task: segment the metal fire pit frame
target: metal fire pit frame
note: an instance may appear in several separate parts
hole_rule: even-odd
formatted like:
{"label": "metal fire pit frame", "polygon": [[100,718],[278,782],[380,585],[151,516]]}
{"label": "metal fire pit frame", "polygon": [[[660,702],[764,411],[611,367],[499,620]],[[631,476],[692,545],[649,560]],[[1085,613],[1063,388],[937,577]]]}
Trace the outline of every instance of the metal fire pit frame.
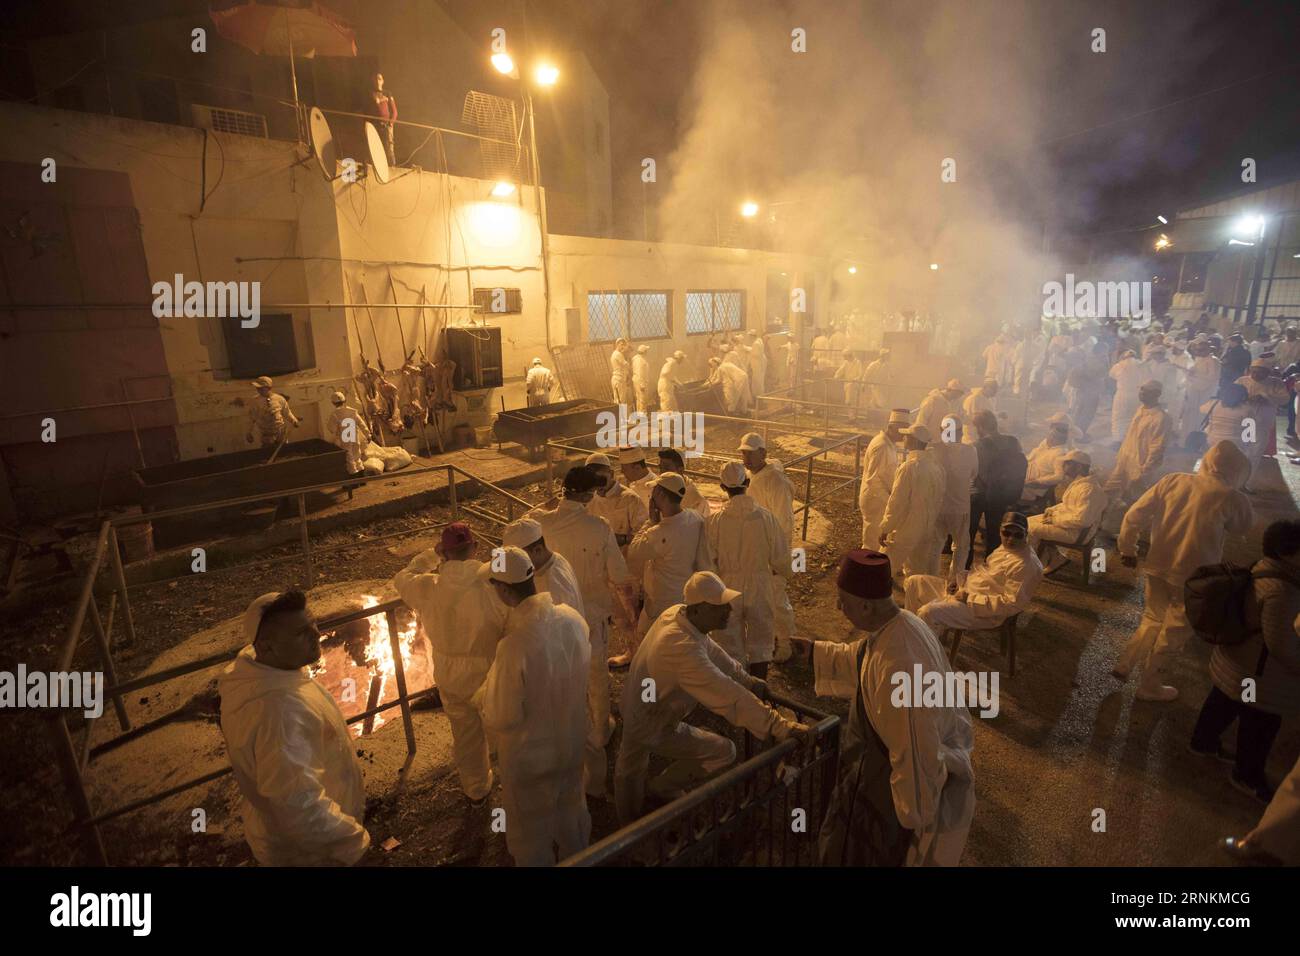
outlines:
{"label": "metal fire pit frame", "polygon": [[[840,717],[825,714],[793,700],[772,693],[770,702],[793,711],[801,722],[812,724],[812,742],[803,746],[793,739],[765,746],[745,732],[743,762],[559,863],[566,867],[615,866],[700,866],[731,862],[733,857],[753,865],[782,866],[816,863],[815,845],[838,772]],[[805,831],[793,832],[792,810],[805,810]]]}
{"label": "metal fire pit frame", "polygon": [[[248,567],[303,560],[308,590],[314,578],[305,495],[340,485],[337,479],[321,484],[104,520],[55,669],[70,671],[88,618],[92,625],[92,637],[108,685],[105,690],[124,733],[132,730],[124,699],[133,692],[233,660],[239,649],[185,663],[158,673],[119,683],[112,651],[116,608],[121,608],[120,618],[128,643],[136,640],[129,591],[197,576],[193,574],[128,585],[119,550],[117,528],[127,525],[272,499],[297,497],[301,553],[240,563],[203,572],[204,576],[242,570]],[[68,831],[79,835],[91,864],[109,865],[99,824],[234,772],[228,766],[124,805],[95,814],[84,783],[92,757],[112,747],[112,739],[92,750],[90,743],[93,720],[87,719],[80,746],[74,743],[68,721],[71,709],[53,710],[48,719],[52,748],[74,816]],[[445,475],[453,522],[463,511],[502,525],[512,521],[518,507],[529,511],[534,504],[453,464],[442,464],[380,475],[348,479],[350,485]],[[409,695],[401,656],[395,610],[402,602],[398,599],[325,620],[318,624],[323,631],[378,614],[387,615],[398,693],[397,699],[351,717],[347,723],[355,723],[395,707],[401,708],[408,750],[407,768],[417,751],[410,704],[436,692],[436,686]],[[506,498],[506,514],[459,503],[456,486],[457,474]],[[112,570],[112,589],[106,623],[100,613],[94,587],[103,571]],[[441,522],[367,539],[366,543],[442,528],[450,522]],[[358,547],[355,543],[314,550],[316,554]]]}

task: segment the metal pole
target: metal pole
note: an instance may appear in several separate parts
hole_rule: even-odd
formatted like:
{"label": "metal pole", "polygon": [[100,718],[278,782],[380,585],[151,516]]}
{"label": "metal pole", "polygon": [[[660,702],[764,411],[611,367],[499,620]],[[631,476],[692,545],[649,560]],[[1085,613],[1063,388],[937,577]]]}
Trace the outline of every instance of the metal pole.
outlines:
{"label": "metal pole", "polygon": [[1254,324],[1259,299],[1260,287],[1262,285],[1265,253],[1264,245],[1265,241],[1265,227],[1261,225],[1255,248],[1253,277],[1251,287],[1246,321],[1248,325]]}
{"label": "metal pole", "polygon": [[807,534],[812,493],[813,465],[814,458],[809,457],[808,464],[802,533],[802,540],[807,541]]}
{"label": "metal pole", "polygon": [[388,626],[398,692],[409,756],[416,754],[416,743],[410,705],[407,695],[407,687],[397,625],[395,609],[390,608],[385,613]]}
{"label": "metal pole", "polygon": [[534,171],[533,180],[536,212],[539,229],[544,301],[544,326],[546,347],[549,354],[551,350],[551,296],[549,278],[549,246],[545,207],[542,201],[542,189],[540,181],[540,165],[535,128],[535,111],[531,95],[525,84],[524,91],[529,122],[530,142]]}
{"label": "metal pole", "polygon": [[297,498],[300,521],[300,536],[306,571],[306,583],[308,590],[314,586],[314,576],[311,556],[308,527],[305,504],[305,494],[299,494]]}
{"label": "metal pole", "polygon": [[862,468],[862,436],[858,435],[855,440],[855,459],[854,470],[855,476],[854,489],[855,499],[859,498],[861,494]]}
{"label": "metal pole", "polygon": [[131,645],[135,643],[136,637],[128,595],[128,589],[120,554],[116,526],[110,524],[108,547],[111,557],[112,565],[122,610],[122,618],[126,634],[126,644]]}
{"label": "metal pole", "polygon": [[[103,662],[105,675],[110,687],[116,686],[118,682],[108,637],[92,594],[89,611],[96,639]],[[131,724],[125,708],[123,699],[120,694],[113,694],[113,704],[122,730],[127,731],[131,730]]]}
{"label": "metal pole", "polygon": [[459,509],[455,478],[452,467],[448,464],[447,471],[449,502],[453,521],[459,519]]}
{"label": "metal pole", "polygon": [[551,440],[548,439],[545,446],[546,464],[546,494],[548,499],[554,496],[554,472]]}
{"label": "metal pole", "polygon": [[93,816],[74,746],[64,717],[61,713],[56,717],[50,720],[49,724],[54,753],[73,809],[73,827],[81,831],[86,851],[95,866],[108,866],[106,851],[97,826],[89,822]]}

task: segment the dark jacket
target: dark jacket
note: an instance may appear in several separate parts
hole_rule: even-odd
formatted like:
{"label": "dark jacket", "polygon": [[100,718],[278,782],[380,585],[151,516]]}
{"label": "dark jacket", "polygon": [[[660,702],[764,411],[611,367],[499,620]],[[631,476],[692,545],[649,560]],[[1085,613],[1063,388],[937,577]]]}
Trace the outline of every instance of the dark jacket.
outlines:
{"label": "dark jacket", "polygon": [[1011,503],[1016,501],[1022,496],[1027,468],[1027,459],[1017,438],[1011,435],[997,434],[980,438],[976,443],[978,458],[978,469],[974,492],[991,501]]}

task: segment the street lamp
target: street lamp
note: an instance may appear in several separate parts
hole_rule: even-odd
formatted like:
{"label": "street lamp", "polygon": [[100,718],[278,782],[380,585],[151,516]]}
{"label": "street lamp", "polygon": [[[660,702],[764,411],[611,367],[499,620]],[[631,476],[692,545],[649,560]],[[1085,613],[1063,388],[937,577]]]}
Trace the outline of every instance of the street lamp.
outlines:
{"label": "street lamp", "polygon": [[547,87],[554,86],[558,80],[559,72],[558,67],[548,63],[542,63],[535,68],[534,75],[534,79],[539,86]]}
{"label": "street lamp", "polygon": [[742,216],[746,218],[753,218],[757,214],[759,207],[757,203],[751,200],[743,202],[740,209]]}
{"label": "street lamp", "polygon": [[929,266],[930,270],[937,271],[939,267],[938,263],[931,263]]}
{"label": "street lamp", "polygon": [[854,275],[858,272],[856,265],[850,265],[847,270],[850,275]]}

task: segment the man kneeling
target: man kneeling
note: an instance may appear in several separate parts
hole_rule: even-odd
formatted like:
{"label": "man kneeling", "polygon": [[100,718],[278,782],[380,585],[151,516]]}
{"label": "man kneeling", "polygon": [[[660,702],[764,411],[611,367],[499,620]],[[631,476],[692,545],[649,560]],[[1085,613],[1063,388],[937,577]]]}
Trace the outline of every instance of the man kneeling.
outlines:
{"label": "man kneeling", "polygon": [[985,563],[971,571],[962,587],[950,586],[954,593],[947,597],[949,587],[944,578],[933,575],[910,575],[904,582],[905,608],[917,614],[938,636],[943,628],[974,629],[990,629],[1027,608],[1043,575],[1042,565],[1027,542],[1028,520],[1021,514],[1012,512],[1006,515],[1002,523],[1000,547],[989,554]]}
{"label": "man kneeling", "polygon": [[[736,748],[732,740],[683,722],[699,704],[763,740],[770,736],[782,741],[792,734],[808,735],[808,726],[786,719],[758,698],[767,694],[766,684],[749,673],[707,635],[725,629],[740,592],[728,588],[714,572],[695,572],[684,586],[684,604],[672,605],[658,617],[636,651],[622,695],[623,734],[615,770],[615,796],[620,823],[627,824],[641,815],[646,788],[665,801],[677,798],[691,785],[728,767],[736,760]],[[649,760],[655,753],[673,762],[647,785]]]}

